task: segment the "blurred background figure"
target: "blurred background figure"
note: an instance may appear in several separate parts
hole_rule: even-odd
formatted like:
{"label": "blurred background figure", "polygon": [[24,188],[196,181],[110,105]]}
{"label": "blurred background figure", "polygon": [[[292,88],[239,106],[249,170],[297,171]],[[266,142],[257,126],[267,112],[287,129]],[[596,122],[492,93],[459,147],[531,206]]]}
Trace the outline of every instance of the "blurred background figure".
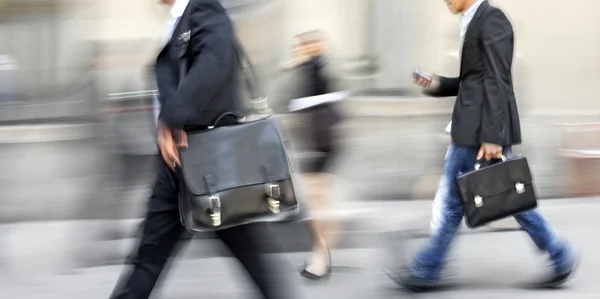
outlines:
{"label": "blurred background figure", "polygon": [[[313,245],[312,254],[301,274],[305,278],[316,280],[326,277],[331,274],[331,262],[330,248],[336,245],[335,231],[338,225],[335,221],[324,221],[321,213],[332,209],[335,189],[335,177],[332,173],[332,165],[340,155],[340,141],[334,128],[342,119],[341,112],[330,102],[318,102],[310,103],[298,112],[302,114],[301,118],[307,130],[306,134],[307,142],[312,145],[312,150],[317,156],[300,167],[305,172],[303,176],[310,213],[314,214],[310,221],[313,235]],[[298,98],[305,98],[323,95],[336,91],[336,75],[329,72],[328,60],[325,54],[325,42],[321,32],[313,31],[298,35],[295,42],[293,60],[285,66],[286,70],[295,72],[295,81],[294,96]]]}

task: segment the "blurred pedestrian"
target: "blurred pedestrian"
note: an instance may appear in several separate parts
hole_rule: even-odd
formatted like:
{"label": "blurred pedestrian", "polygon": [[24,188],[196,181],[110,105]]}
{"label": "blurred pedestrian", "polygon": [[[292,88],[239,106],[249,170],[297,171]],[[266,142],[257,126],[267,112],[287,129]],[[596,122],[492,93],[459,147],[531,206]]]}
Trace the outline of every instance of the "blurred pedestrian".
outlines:
{"label": "blurred pedestrian", "polygon": [[[331,262],[330,249],[337,241],[333,233],[338,229],[339,223],[332,219],[324,219],[320,214],[331,210],[336,177],[332,173],[332,166],[339,154],[339,139],[335,132],[335,127],[342,119],[341,114],[332,102],[322,102],[306,108],[300,111],[308,128],[308,141],[319,156],[303,168],[303,179],[305,184],[309,210],[312,216],[310,223],[312,229],[313,241],[312,255],[300,275],[306,278],[316,280],[328,277],[331,273]],[[328,70],[328,61],[325,55],[325,44],[320,32],[314,31],[298,35],[294,51],[294,58],[286,67],[296,72],[296,96],[300,98],[323,95],[335,91],[333,75]]]}
{"label": "blurred pedestrian", "polygon": [[[165,4],[170,5],[172,17],[170,39],[158,56],[155,67],[161,109],[158,121],[158,143],[162,157],[159,162],[156,181],[149,201],[148,208],[136,254],[132,258],[133,270],[122,278],[111,296],[116,299],[149,298],[156,283],[170,256],[174,253],[177,243],[186,232],[180,221],[178,198],[178,181],[174,172],[179,160],[178,148],[187,146],[187,131],[207,130],[223,112],[237,111],[237,76],[239,68],[236,52],[236,38],[233,26],[225,10],[218,0],[160,0]],[[298,297],[298,291],[293,289],[280,270],[281,264],[271,264],[259,250],[261,240],[272,235],[263,224],[252,224],[216,231],[219,237],[248,272],[264,299],[284,299]],[[186,76],[179,78],[180,40],[189,38],[189,68]],[[231,125],[237,123],[236,117],[223,117],[219,125]],[[189,24],[189,31],[179,24]]]}
{"label": "blurred pedestrian", "polygon": [[[457,96],[451,126],[452,143],[446,155],[444,171],[436,196],[437,221],[430,239],[426,246],[418,253],[414,262],[405,274],[398,276],[398,282],[410,289],[419,290],[426,290],[438,287],[442,278],[441,273],[447,257],[450,246],[458,230],[464,214],[464,209],[455,182],[457,174],[472,170],[477,160],[484,158],[488,160],[511,154],[511,146],[521,143],[521,137],[519,116],[513,89],[511,70],[514,46],[514,37],[511,23],[500,9],[492,6],[485,0],[445,0],[452,13],[461,14],[461,36],[463,43],[460,73],[458,77],[445,77],[429,74],[415,75],[415,83],[426,89],[427,94],[440,97]],[[578,258],[572,246],[560,238],[537,209],[514,216],[516,220],[529,235],[540,249],[548,253],[553,267],[548,276],[535,285],[541,287],[555,287],[564,283],[571,275],[576,267]]]}

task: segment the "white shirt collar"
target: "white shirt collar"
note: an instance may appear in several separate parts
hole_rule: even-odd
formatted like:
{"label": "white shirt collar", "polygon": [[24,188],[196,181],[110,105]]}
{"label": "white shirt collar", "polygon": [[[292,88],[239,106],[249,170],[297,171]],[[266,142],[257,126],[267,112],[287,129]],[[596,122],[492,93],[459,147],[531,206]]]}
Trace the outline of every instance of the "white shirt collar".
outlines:
{"label": "white shirt collar", "polygon": [[465,36],[464,35],[470,23],[474,17],[478,9],[485,0],[480,0],[475,3],[468,9],[464,12],[463,12],[460,25],[461,33],[461,38]]}
{"label": "white shirt collar", "polygon": [[468,9],[463,13],[463,17],[471,18],[472,19],[480,5],[487,0],[480,0],[475,3]]}
{"label": "white shirt collar", "polygon": [[190,0],[176,0],[173,6],[172,7],[170,12],[173,19],[177,19],[181,17],[183,14]]}

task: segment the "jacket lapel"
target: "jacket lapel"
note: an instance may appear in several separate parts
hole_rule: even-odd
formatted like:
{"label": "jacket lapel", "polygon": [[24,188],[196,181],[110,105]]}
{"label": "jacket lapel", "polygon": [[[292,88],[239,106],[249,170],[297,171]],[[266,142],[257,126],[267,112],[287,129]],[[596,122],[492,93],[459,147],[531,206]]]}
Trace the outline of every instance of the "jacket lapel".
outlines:
{"label": "jacket lapel", "polygon": [[163,55],[163,54],[177,39],[181,31],[182,21],[183,17],[181,17],[176,23],[171,35],[168,40],[166,44],[164,45],[159,54],[159,56]]}
{"label": "jacket lapel", "polygon": [[464,57],[464,49],[467,44],[471,39],[476,37],[475,33],[477,33],[480,26],[479,27],[480,20],[489,6],[488,1],[484,1],[479,7],[476,12],[466,31],[462,46],[460,64],[460,72],[461,78],[463,73],[463,67],[465,62]]}

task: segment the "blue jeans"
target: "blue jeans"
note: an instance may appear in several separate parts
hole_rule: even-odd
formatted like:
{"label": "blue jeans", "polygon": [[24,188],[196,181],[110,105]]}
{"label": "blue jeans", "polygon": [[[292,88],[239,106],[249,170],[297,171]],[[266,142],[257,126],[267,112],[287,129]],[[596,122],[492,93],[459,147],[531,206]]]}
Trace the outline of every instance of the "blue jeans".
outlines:
{"label": "blue jeans", "polygon": [[[451,144],[447,153],[442,177],[436,195],[434,206],[434,215],[432,223],[432,235],[428,243],[417,255],[415,262],[411,268],[412,274],[423,279],[434,281],[441,279],[441,273],[446,261],[450,245],[458,230],[464,215],[463,207],[455,181],[459,173],[473,170],[478,151],[478,147],[461,147]],[[530,236],[538,248],[547,252],[558,274],[562,274],[571,270],[574,265],[570,247],[566,242],[561,241],[550,225],[536,209],[515,216],[516,220]]]}

